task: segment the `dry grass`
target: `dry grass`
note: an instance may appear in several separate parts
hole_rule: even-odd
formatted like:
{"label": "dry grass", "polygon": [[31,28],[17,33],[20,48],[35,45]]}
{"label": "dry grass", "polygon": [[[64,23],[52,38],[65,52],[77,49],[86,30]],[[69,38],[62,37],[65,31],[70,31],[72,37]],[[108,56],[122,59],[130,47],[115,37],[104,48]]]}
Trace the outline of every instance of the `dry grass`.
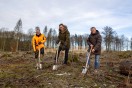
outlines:
{"label": "dry grass", "polygon": [[[0,88],[100,88],[127,88],[127,86],[131,86],[130,80],[130,76],[127,77],[119,73],[119,61],[124,59],[113,58],[111,54],[110,56],[111,60],[111,63],[108,63],[109,70],[106,66],[107,58],[105,58],[105,55],[107,54],[102,54],[101,59],[101,65],[99,73],[97,75],[93,73],[94,71],[93,67],[94,59],[91,60],[92,63],[90,69],[88,70],[88,74],[83,77],[81,76],[80,75],[82,71],[82,66],[85,65],[85,53],[84,53],[81,51],[76,52],[76,50],[75,50],[73,55],[74,57],[72,57],[71,50],[69,56],[69,61],[70,59],[73,61],[69,62],[68,66],[61,65],[61,67],[56,71],[52,71],[53,61],[54,56],[55,54],[55,50],[52,50],[50,49],[45,51],[48,53],[46,54],[44,59],[43,60],[43,70],[36,70],[35,65],[34,54],[31,52],[20,52],[17,54],[8,53],[8,52],[1,53],[2,58],[0,58]],[[62,52],[59,59],[61,64],[63,60],[64,52]],[[125,83],[122,81],[126,78],[127,79]],[[75,58],[75,56],[78,61],[72,59],[76,59]],[[58,74],[63,74],[61,75],[56,75]]]}

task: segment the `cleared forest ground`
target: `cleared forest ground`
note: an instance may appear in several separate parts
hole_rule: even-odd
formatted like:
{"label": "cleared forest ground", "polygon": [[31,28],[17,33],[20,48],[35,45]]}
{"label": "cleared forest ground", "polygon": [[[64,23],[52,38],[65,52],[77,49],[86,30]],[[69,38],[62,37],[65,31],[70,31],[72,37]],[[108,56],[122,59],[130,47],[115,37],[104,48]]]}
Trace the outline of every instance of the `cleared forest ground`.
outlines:
{"label": "cleared forest ground", "polygon": [[[85,64],[85,53],[74,53],[73,57],[70,52],[69,59],[69,63],[67,66],[63,65],[56,71],[54,71],[52,70],[54,54],[55,53],[49,52],[48,51],[43,60],[43,70],[38,70],[35,68],[35,64],[34,55],[32,52],[22,52],[18,53],[4,52],[0,52],[0,88],[131,88],[132,81],[132,79],[130,83],[126,82],[127,78],[127,76],[120,74],[119,67],[120,61],[127,59],[131,59],[132,58],[131,54],[132,55],[130,51],[128,55],[124,56],[122,55],[125,55],[124,52],[117,52],[103,53],[100,60],[101,62],[100,70],[98,74],[94,74],[93,66],[93,62],[94,60],[92,57],[92,63],[87,74],[83,77],[81,74],[83,64],[84,66]],[[60,56],[59,61],[60,59],[60,65],[63,60],[63,52]]]}

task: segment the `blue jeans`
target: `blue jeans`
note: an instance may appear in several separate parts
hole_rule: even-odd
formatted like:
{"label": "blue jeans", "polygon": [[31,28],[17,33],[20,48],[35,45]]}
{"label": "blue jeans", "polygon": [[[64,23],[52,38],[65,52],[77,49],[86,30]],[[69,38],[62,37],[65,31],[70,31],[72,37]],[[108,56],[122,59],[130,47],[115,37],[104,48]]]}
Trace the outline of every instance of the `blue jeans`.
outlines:
{"label": "blue jeans", "polygon": [[[100,63],[99,58],[100,60],[100,55],[95,55],[94,68],[94,69],[98,69],[100,67]],[[89,58],[88,65],[90,65],[90,60]]]}

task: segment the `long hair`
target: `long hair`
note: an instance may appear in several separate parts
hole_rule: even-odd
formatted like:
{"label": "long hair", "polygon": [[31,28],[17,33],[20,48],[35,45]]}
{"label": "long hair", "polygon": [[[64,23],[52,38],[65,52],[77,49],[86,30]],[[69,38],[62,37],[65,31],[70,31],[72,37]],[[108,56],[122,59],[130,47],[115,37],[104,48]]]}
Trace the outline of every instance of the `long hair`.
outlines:
{"label": "long hair", "polygon": [[[61,26],[63,26],[66,30],[67,28],[67,26],[62,23],[58,25]],[[60,32],[60,29],[59,30]]]}

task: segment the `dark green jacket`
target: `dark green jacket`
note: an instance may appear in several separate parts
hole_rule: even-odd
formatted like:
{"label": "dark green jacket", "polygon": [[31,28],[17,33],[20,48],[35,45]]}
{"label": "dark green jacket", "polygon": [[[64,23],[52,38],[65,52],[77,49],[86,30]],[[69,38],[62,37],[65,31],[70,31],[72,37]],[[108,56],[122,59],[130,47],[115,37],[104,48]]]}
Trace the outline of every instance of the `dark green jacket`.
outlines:
{"label": "dark green jacket", "polygon": [[91,44],[94,45],[95,53],[93,54],[99,54],[100,56],[101,52],[101,46],[102,38],[98,30],[97,29],[95,34],[90,34],[88,40],[87,40],[89,47]]}
{"label": "dark green jacket", "polygon": [[70,48],[70,34],[67,28],[66,28],[64,32],[59,31],[59,35],[58,38],[59,42],[61,42],[60,47],[63,47],[65,44],[66,48]]}

